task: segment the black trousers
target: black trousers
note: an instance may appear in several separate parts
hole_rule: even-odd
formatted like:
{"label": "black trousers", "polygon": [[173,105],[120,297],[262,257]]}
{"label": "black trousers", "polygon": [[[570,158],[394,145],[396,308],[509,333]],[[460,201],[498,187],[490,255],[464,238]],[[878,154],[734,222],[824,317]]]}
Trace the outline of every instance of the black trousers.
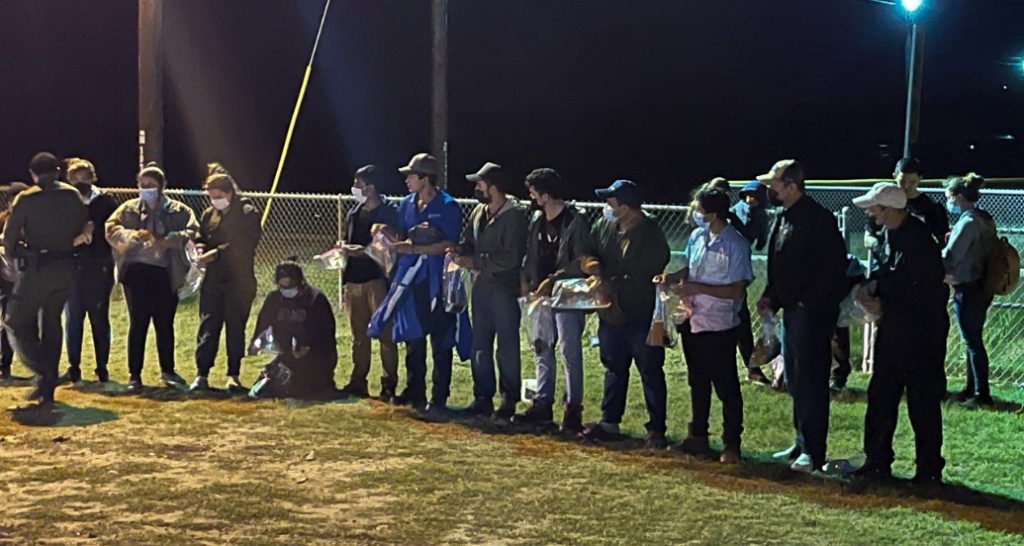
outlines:
{"label": "black trousers", "polygon": [[864,450],[867,456],[867,464],[877,468],[890,470],[895,456],[892,445],[898,418],[898,408],[902,395],[906,394],[909,418],[914,432],[918,475],[939,477],[945,464],[941,451],[943,440],[941,406],[947,385],[944,367],[948,324],[929,327],[920,323],[904,325],[886,325],[884,317],[879,325],[874,367],[868,390],[868,403],[865,418]]}
{"label": "black trousers", "polygon": [[[0,328],[0,371],[10,371],[13,362],[14,350],[12,345],[6,328]],[[9,302],[13,289],[14,284],[4,280],[0,280],[0,315],[6,317]]]}
{"label": "black trousers", "polygon": [[785,333],[783,341],[784,373],[788,389],[792,399],[794,427],[796,432],[796,443],[803,452],[811,457],[816,467],[823,465],[825,460],[829,417],[829,381],[831,365],[831,340],[839,314],[838,305],[810,305],[794,304],[783,309],[783,317]]}
{"label": "black trousers", "polygon": [[754,347],[754,342],[751,317],[746,298],[744,300],[739,313],[740,324],[736,330],[736,346],[740,354],[742,361],[744,367],[751,368],[750,362]]}
{"label": "black trousers", "polygon": [[832,342],[832,356],[839,366],[832,372],[832,376],[837,380],[844,381],[848,378],[852,370],[850,358],[850,331],[849,327],[837,327],[834,332]]}
{"label": "black trousers", "polygon": [[743,412],[742,396],[734,362],[734,352],[739,328],[715,332],[692,333],[690,322],[686,322],[678,328],[682,336],[683,351],[688,371],[687,379],[691,392],[692,417],[689,426],[689,435],[695,437],[708,437],[712,387],[722,404],[723,422],[723,444],[739,447],[742,430]]}
{"label": "black trousers", "polygon": [[69,261],[52,265],[33,267],[23,272],[14,288],[5,317],[5,324],[19,358],[35,375],[37,387],[42,395],[51,397],[57,383],[58,375],[57,370],[62,348],[63,335],[61,316],[74,276],[73,264]]}
{"label": "black trousers", "polygon": [[227,369],[227,376],[239,376],[241,367],[241,362],[245,352],[246,336],[245,330],[256,291],[255,283],[251,279],[238,281],[232,284],[222,284],[204,283],[201,288],[199,303],[200,322],[197,337],[197,344],[195,356],[198,375],[206,377],[212,368],[219,348],[222,329],[226,333]]}
{"label": "black trousers", "polygon": [[68,300],[64,310],[65,318],[65,333],[68,361],[71,368],[80,368],[85,318],[89,319],[95,351],[96,370],[105,370],[108,364],[111,340],[111,331],[109,315],[109,302],[114,282],[112,262],[101,260],[84,262],[79,265],[76,279],[71,288]]}
{"label": "black trousers", "polygon": [[142,373],[148,331],[151,323],[155,329],[160,367],[162,372],[171,373],[175,372],[175,342],[174,323],[178,302],[178,294],[171,289],[169,271],[165,268],[144,264],[130,264],[124,273],[122,282],[129,315],[128,358],[129,372],[131,376],[138,376]]}

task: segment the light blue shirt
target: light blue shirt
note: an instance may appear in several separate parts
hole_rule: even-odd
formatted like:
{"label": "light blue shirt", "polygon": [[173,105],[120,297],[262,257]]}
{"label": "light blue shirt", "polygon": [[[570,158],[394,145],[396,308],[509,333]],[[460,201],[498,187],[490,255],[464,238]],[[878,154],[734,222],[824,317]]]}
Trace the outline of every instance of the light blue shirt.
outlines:
{"label": "light blue shirt", "polygon": [[[684,262],[689,269],[688,281],[715,286],[729,285],[741,281],[750,283],[753,279],[750,244],[733,226],[727,225],[718,235],[712,234],[709,228],[697,228],[691,234],[683,256]],[[692,310],[690,325],[692,333],[722,331],[737,327],[740,322],[739,313],[745,301],[719,298],[703,294],[690,297],[688,303]]]}

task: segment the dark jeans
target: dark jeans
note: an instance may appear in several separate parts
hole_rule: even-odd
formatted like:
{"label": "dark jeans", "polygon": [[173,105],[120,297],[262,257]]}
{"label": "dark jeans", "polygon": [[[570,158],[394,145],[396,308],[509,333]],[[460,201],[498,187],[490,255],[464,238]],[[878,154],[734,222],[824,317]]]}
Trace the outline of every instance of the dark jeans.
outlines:
{"label": "dark jeans", "polygon": [[941,404],[946,392],[946,378],[944,368],[948,322],[920,335],[906,336],[907,331],[920,332],[925,326],[917,323],[901,328],[886,329],[883,316],[878,333],[874,368],[868,389],[868,403],[865,418],[864,450],[867,456],[867,466],[891,470],[894,454],[892,443],[898,419],[898,409],[901,397],[906,393],[908,412],[915,440],[917,470],[919,475],[939,477],[945,463],[940,451],[943,441]]}
{"label": "dark jeans", "polygon": [[[471,307],[473,331],[472,354],[472,373],[474,385],[474,398],[491,400],[496,392],[495,359],[497,362],[499,379],[497,387],[503,402],[518,402],[520,398],[521,374],[520,339],[519,327],[521,311],[515,294],[486,283],[478,282],[473,286]],[[495,356],[495,338],[497,342],[497,350]]]}
{"label": "dark jeans", "polygon": [[130,264],[124,273],[122,282],[129,315],[128,354],[129,371],[131,376],[139,376],[142,372],[149,326],[151,322],[156,332],[158,353],[161,372],[172,374],[175,370],[175,342],[174,323],[178,302],[177,292],[171,290],[168,269],[144,264]]}
{"label": "dark jeans", "polygon": [[80,264],[75,282],[71,288],[68,300],[64,310],[65,318],[65,332],[68,362],[71,368],[76,369],[80,368],[85,320],[88,316],[95,352],[96,370],[106,370],[109,358],[111,338],[109,312],[110,295],[114,284],[113,263],[106,261],[92,261]]}
{"label": "dark jeans", "polygon": [[989,357],[984,345],[983,332],[989,306],[992,302],[992,297],[984,293],[981,281],[954,286],[953,310],[961,336],[966,347],[967,366],[968,370],[966,390],[969,394],[985,397],[990,396],[989,383]]}
{"label": "dark jeans", "polygon": [[197,337],[197,345],[195,355],[198,375],[206,377],[212,368],[219,348],[222,328],[226,334],[227,366],[227,376],[234,377],[239,376],[246,345],[246,335],[245,330],[256,291],[255,282],[243,279],[229,285],[203,284],[200,291],[199,308],[200,322]]}
{"label": "dark jeans", "polygon": [[829,417],[829,382],[831,363],[831,340],[838,317],[838,305],[805,306],[797,304],[784,308],[783,317],[785,333],[783,337],[784,373],[789,393],[793,402],[793,416],[797,444],[802,452],[810,455],[816,467],[823,466],[825,459]]}
{"label": "dark jeans", "polygon": [[749,369],[754,346],[754,341],[750,311],[745,297],[739,313],[740,324],[736,330],[736,345],[739,351],[743,365]]}
{"label": "dark jeans", "polygon": [[457,323],[457,316],[444,312],[444,301],[431,302],[426,282],[413,286],[413,291],[419,320],[426,335],[422,338],[406,342],[407,394],[410,401],[420,405],[426,401],[426,380],[427,336],[429,336],[433,363],[431,403],[438,406],[446,406],[449,395],[452,371],[453,347],[454,333]]}
{"label": "dark jeans", "polygon": [[678,328],[682,336],[683,351],[687,367],[687,379],[691,392],[692,415],[688,432],[693,437],[708,437],[711,402],[712,386],[722,404],[723,422],[723,444],[739,447],[743,420],[743,405],[739,381],[735,369],[734,352],[737,340],[738,328],[716,332],[691,333],[690,322],[686,322]]}
{"label": "dark jeans", "polygon": [[35,374],[37,387],[44,396],[52,396],[58,377],[57,370],[62,348],[61,312],[65,305],[74,276],[72,264],[68,263],[57,265],[32,268],[23,272],[14,288],[5,317],[5,324],[19,358]]}
{"label": "dark jeans", "polygon": [[[10,371],[13,362],[14,350],[12,345],[6,328],[0,328],[0,371]],[[13,290],[13,284],[4,280],[0,280],[0,315],[6,317],[11,294]]]}
{"label": "dark jeans", "polygon": [[603,423],[616,425],[620,423],[626,405],[630,366],[635,362],[640,374],[649,420],[645,425],[648,431],[665,433],[666,427],[666,404],[667,396],[664,370],[665,348],[647,346],[646,342],[651,320],[647,318],[629,320],[621,325],[613,325],[603,320],[600,321],[598,334],[600,347],[600,358],[605,369],[603,398],[601,406]]}
{"label": "dark jeans", "polygon": [[852,370],[850,358],[850,329],[847,327],[837,327],[834,332],[831,344],[833,358],[839,365],[832,373],[833,378],[840,382],[845,383]]}

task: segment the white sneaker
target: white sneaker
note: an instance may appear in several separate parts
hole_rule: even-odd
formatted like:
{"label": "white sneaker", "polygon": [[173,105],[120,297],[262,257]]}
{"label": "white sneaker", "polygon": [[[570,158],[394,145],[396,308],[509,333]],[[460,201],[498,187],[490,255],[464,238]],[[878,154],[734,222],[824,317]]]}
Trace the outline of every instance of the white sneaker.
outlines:
{"label": "white sneaker", "polygon": [[801,454],[793,463],[790,468],[794,471],[809,474],[815,471],[815,470],[812,458],[807,454]]}
{"label": "white sneaker", "polygon": [[798,445],[795,444],[781,451],[775,453],[771,456],[776,459],[786,459],[793,460],[797,458],[800,453],[800,449]]}
{"label": "white sneaker", "polygon": [[202,376],[197,376],[191,384],[189,388],[189,392],[196,392],[205,391],[209,390],[209,386],[208,379]]}

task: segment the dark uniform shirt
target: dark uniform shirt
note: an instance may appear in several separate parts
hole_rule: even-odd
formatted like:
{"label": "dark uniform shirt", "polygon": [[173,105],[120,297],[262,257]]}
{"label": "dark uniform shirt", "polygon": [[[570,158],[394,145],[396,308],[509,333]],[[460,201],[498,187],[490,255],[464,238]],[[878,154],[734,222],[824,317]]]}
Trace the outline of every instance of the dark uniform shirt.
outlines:
{"label": "dark uniform shirt", "polygon": [[845,295],[847,259],[845,244],[833,214],[807,195],[803,195],[794,205],[777,215],[769,242],[767,284],[763,296],[769,298],[773,310],[799,304],[807,306],[837,305]]}
{"label": "dark uniform shirt", "polygon": [[55,180],[41,180],[39,184],[20,193],[15,200],[3,231],[3,243],[7,257],[25,257],[30,265],[60,262],[72,266],[73,240],[82,232],[88,217],[88,212],[82,201],[79,191],[73,187]]}
{"label": "dark uniform shirt", "polygon": [[274,340],[282,352],[290,352],[294,348],[309,347],[311,355],[315,356],[318,360],[329,361],[332,370],[336,363],[337,357],[334,314],[327,298],[321,291],[311,286],[306,286],[293,298],[286,298],[276,289],[267,295],[259,312],[254,337],[271,327],[274,334]]}
{"label": "dark uniform shirt", "polygon": [[620,325],[632,320],[643,319],[649,320],[653,314],[656,287],[652,282],[653,277],[663,272],[670,259],[670,249],[662,230],[654,219],[642,214],[638,223],[625,233],[619,231],[618,224],[599,218],[593,227],[593,247],[600,262],[602,278],[611,285],[612,307],[598,312],[601,319],[615,325]]}
{"label": "dark uniform shirt", "polygon": [[[396,208],[382,199],[381,203],[372,209],[366,209],[364,204],[359,204],[349,211],[345,219],[345,243],[366,246],[372,241],[371,229],[374,224],[385,224],[398,231],[398,220]],[[365,255],[349,256],[343,275],[343,283],[363,283],[378,279],[385,278],[385,274],[374,260]]]}
{"label": "dark uniform shirt", "polygon": [[255,288],[254,261],[256,248],[261,238],[260,211],[247,198],[236,198],[225,211],[219,211],[212,207],[207,208],[201,216],[198,242],[206,245],[208,250],[218,249],[218,257],[207,265],[204,282],[225,285],[241,283]]}

